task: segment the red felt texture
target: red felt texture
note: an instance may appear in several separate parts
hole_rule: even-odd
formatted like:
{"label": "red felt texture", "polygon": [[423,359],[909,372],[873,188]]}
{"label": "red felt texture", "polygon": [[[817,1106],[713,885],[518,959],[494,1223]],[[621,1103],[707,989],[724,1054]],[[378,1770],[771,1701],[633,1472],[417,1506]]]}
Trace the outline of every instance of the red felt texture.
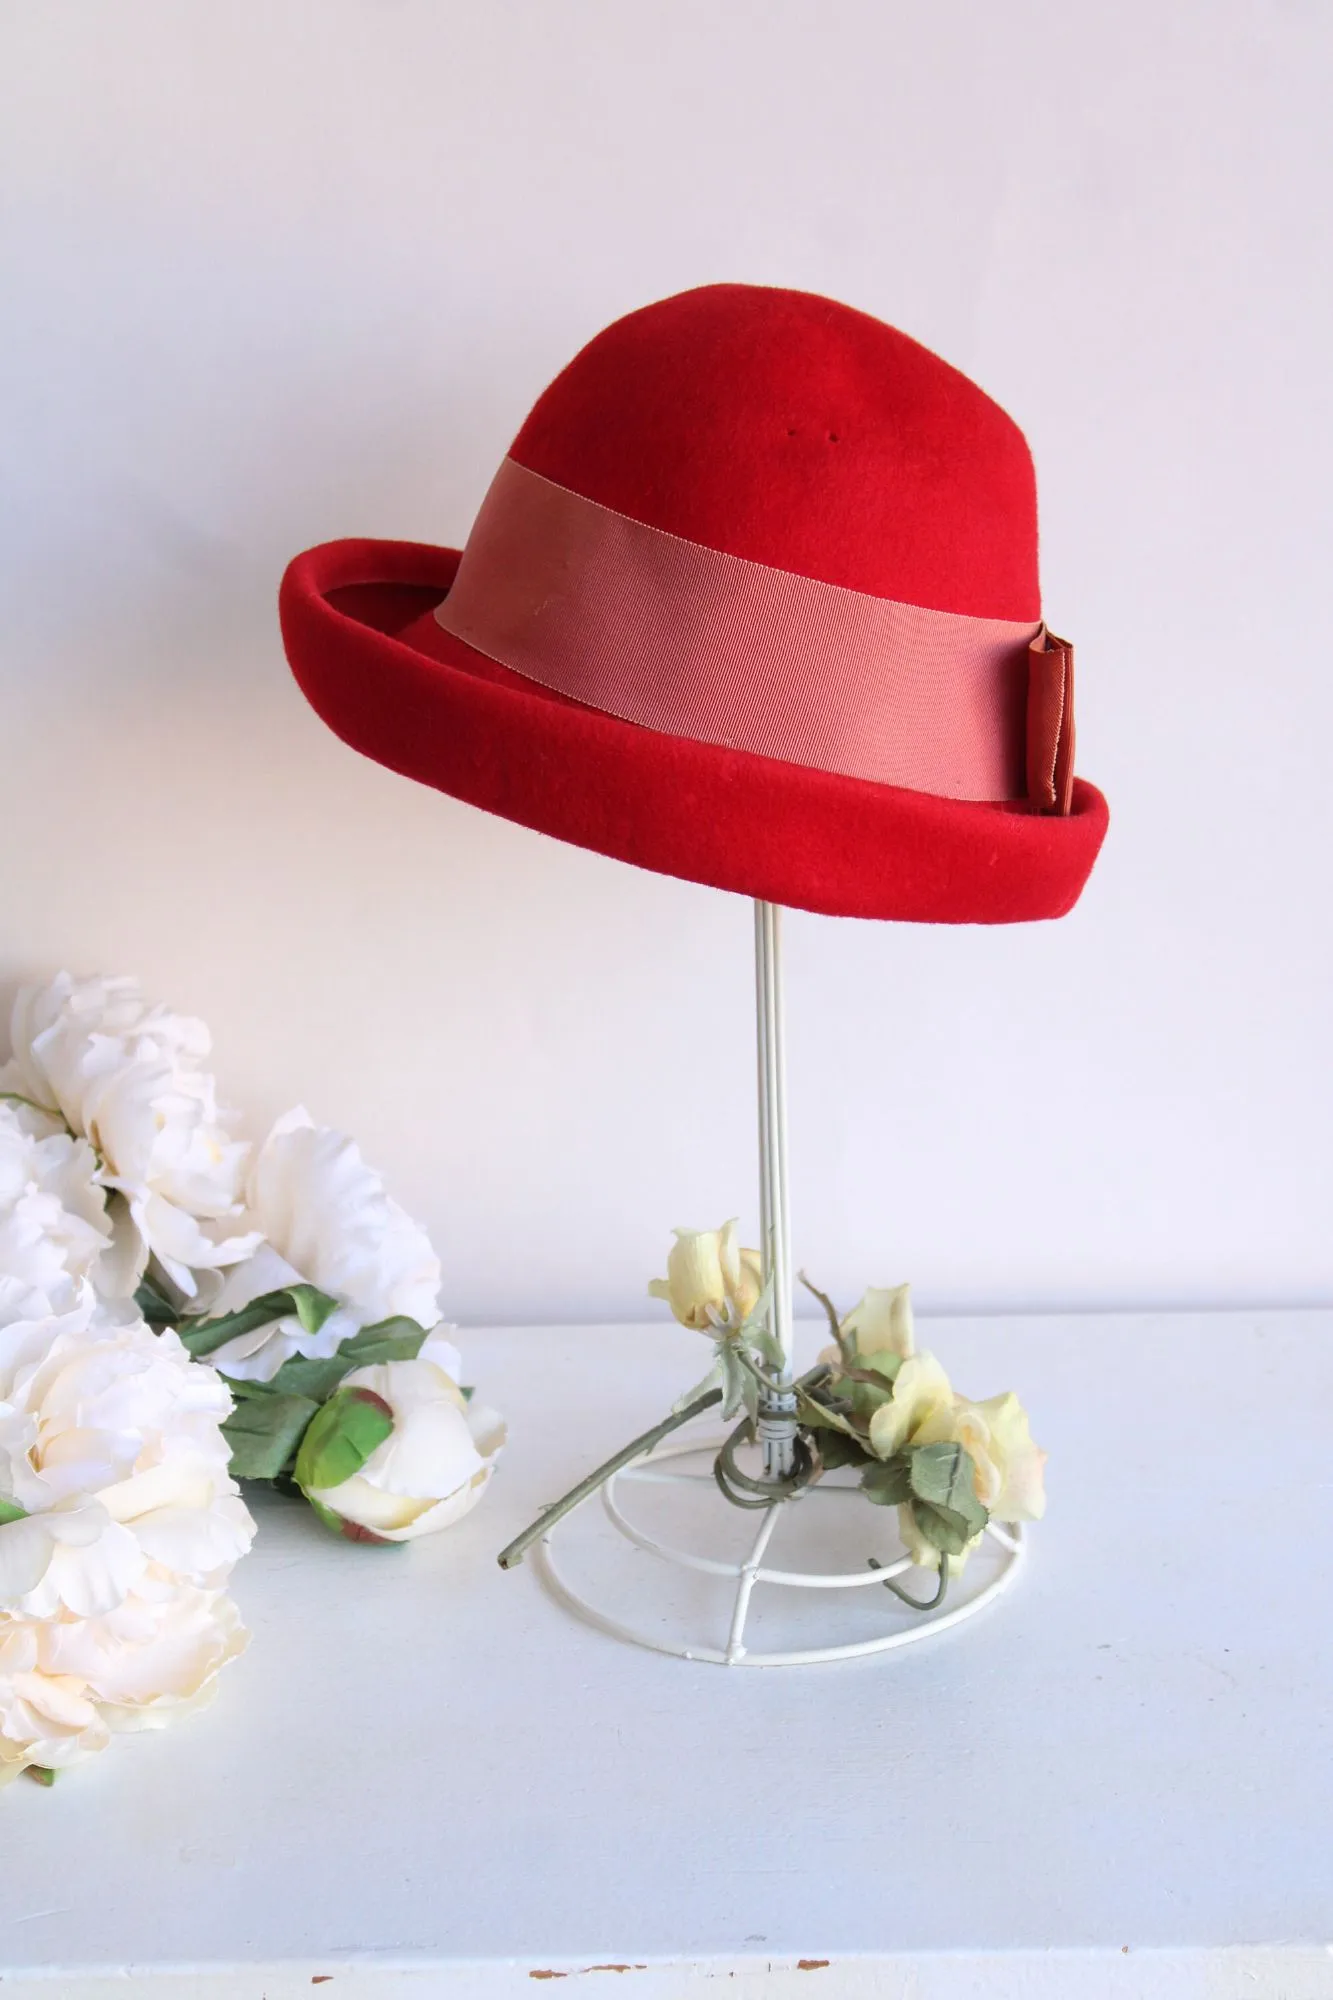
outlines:
{"label": "red felt texture", "polygon": [[731,554],[872,594],[944,611],[1025,622],[1040,618],[1035,481],[1028,446],[1015,422],[968,378],[904,334],[850,307],[810,294],[744,285],[715,285],[684,293],[632,313],[596,336],[539,398],[510,451],[527,468],[623,514]]}
{"label": "red felt texture", "polygon": [[[476,653],[440,628],[429,614],[452,580],[458,553],[422,545],[358,540],[326,544],[295,559],[284,578],[279,602],[284,639],[295,676],[315,709],[346,743],[393,770],[530,828],[649,869],[783,904],[836,915],[946,923],[1004,923],[1062,916],[1073,905],[1097,856],[1107,825],[1107,805],[1095,787],[1076,780],[1070,817],[1040,816],[1024,806],[965,803],[853,779],[642,729],[558,696]],[[1013,603],[947,607],[1026,617]]]}
{"label": "red felt texture", "polygon": [[[839,915],[927,922],[1012,922],[1062,916],[1079,895],[1106,832],[1107,806],[1095,788],[1075,780],[1069,815],[1038,813],[1025,804],[977,804],[837,775],[624,722],[501,667],[442,629],[430,614],[447,592],[459,560],[455,552],[405,543],[345,541],[307,552],[290,566],[280,595],[284,637],[294,673],[315,708],[348,744],[391,768],[495,814],[638,866],[786,905]],[[540,397],[511,451],[529,470],[647,525],[770,567],[932,610],[1035,623],[1040,617],[1035,486],[1028,446],[1009,417],[967,378],[901,333],[834,301],[772,288],[724,285],[689,292],[635,312],[598,335]]]}

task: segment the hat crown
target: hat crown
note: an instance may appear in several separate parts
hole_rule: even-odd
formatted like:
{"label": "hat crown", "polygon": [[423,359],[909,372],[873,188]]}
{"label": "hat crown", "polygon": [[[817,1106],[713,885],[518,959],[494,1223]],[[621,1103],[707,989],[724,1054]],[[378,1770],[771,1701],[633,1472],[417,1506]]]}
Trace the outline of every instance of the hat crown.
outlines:
{"label": "hat crown", "polygon": [[617,320],[587,344],[537,401],[511,449],[512,459],[554,483],[660,530],[759,563],[898,602],[984,618],[1034,621],[1040,617],[1035,484],[1030,452],[1017,424],[968,378],[910,338],[868,315],[817,295],[749,285],[715,285],[677,295]]}

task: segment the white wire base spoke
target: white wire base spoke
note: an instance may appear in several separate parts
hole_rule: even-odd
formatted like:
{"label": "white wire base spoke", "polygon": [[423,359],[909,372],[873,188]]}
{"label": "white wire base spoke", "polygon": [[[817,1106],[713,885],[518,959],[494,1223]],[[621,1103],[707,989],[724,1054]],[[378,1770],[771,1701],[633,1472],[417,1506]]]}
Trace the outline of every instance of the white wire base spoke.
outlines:
{"label": "white wire base spoke", "polygon": [[[1025,1548],[1019,1536],[993,1524],[939,1607],[916,1612],[883,1588],[886,1579],[913,1578],[923,1598],[933,1593],[934,1573],[917,1568],[895,1540],[896,1510],[872,1507],[854,1486],[824,1479],[795,1499],[750,1512],[729,1506],[712,1479],[711,1462],[723,1437],[675,1440],[614,1477],[601,1490],[601,1510],[584,1505],[560,1522],[533,1549],[536,1567],[550,1593],[568,1610],[608,1636],[673,1656],[712,1664],[759,1667],[823,1663],[894,1650],[951,1628],[979,1612],[1015,1580]],[[779,1595],[798,1612],[819,1643],[759,1648],[746,1644],[759,1605],[768,1613]],[[578,1583],[552,1545],[563,1536],[566,1549],[578,1542]],[[794,1545],[793,1566],[780,1566],[776,1550]]]}

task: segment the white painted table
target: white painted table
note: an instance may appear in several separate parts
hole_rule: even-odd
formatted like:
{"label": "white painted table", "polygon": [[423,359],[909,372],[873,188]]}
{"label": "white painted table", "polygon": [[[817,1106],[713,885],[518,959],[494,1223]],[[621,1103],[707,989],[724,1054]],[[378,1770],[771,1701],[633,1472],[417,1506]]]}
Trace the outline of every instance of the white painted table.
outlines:
{"label": "white painted table", "polygon": [[[127,1740],[49,1792],[19,1782],[0,1799],[0,2000],[88,2000],[128,1988],[161,2000],[261,2000],[531,1995],[556,1979],[562,1994],[912,2000],[1099,2000],[1102,1995],[1258,2000],[1333,1995],[1333,1643],[1328,1522],[1333,1463],[1333,1313],[1237,1314],[940,1322],[925,1335],[972,1394],[1018,1386],[1052,1455],[1049,1511],[1016,1588],[968,1626],[883,1658],[768,1673],[693,1666],[620,1646],[567,1619],[526,1570],[503,1576],[493,1554],[534,1509],[661,1410],[700,1370],[702,1344],[675,1328],[482,1332],[466,1341],[469,1372],[512,1416],[511,1451],[485,1505],[457,1530],[404,1552],[338,1546],[296,1508],[271,1503],[236,1589],[255,1641],[209,1713],[169,1734]],[[579,1414],[561,1431],[542,1407]]]}

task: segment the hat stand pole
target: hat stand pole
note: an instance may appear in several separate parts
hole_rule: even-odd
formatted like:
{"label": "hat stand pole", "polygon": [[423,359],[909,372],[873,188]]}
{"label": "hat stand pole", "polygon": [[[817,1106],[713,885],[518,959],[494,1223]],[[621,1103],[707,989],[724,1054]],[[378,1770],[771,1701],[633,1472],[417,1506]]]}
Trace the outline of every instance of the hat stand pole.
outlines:
{"label": "hat stand pole", "polygon": [[[793,1285],[787,1135],[780,906],[756,899],[754,906],[758,1083],[758,1137],[761,1237],[764,1279],[772,1284],[772,1329],[783,1354],[782,1382],[790,1383],[793,1373]],[[779,1393],[765,1390],[761,1397],[757,1430],[766,1478],[784,1478],[793,1471],[797,1401],[790,1389]]]}
{"label": "hat stand pole", "polygon": [[[991,1522],[985,1531],[990,1560],[975,1558],[965,1589],[909,1612],[880,1587],[912,1570],[910,1556],[894,1546],[893,1510],[867,1507],[852,1484],[822,1478],[797,1496],[761,1503],[742,1550],[734,1547],[735,1513],[718,1499],[711,1463],[726,1434],[665,1439],[679,1417],[624,1449],[609,1472],[603,1467],[530,1528],[500,1559],[506,1566],[529,1544],[547,1589],[564,1608],[605,1635],[677,1658],[728,1666],[775,1667],[838,1661],[894,1650],[969,1620],[1013,1582],[1025,1550],[1018,1533]],[[785,1086],[780,907],[754,901],[760,1209],[765,1281],[772,1280],[770,1327],[784,1358],[773,1387],[761,1390],[755,1439],[762,1478],[776,1482],[790,1475],[797,1457],[797,1401],[794,1389],[793,1292]],[[756,1648],[750,1641],[751,1611],[759,1597],[805,1601],[812,1629],[800,1644],[785,1619],[775,1633],[779,1643]],[[813,1507],[825,1517],[819,1551],[800,1554],[791,1568],[769,1552],[787,1524]],[[604,1528],[575,1547],[570,1568],[553,1543],[596,1492],[600,1497]],[[688,1498],[694,1527],[649,1505],[654,1496]],[[709,1610],[693,1594],[702,1587],[723,1595]],[[868,1622],[857,1610],[870,1602],[872,1592],[878,1614]]]}

